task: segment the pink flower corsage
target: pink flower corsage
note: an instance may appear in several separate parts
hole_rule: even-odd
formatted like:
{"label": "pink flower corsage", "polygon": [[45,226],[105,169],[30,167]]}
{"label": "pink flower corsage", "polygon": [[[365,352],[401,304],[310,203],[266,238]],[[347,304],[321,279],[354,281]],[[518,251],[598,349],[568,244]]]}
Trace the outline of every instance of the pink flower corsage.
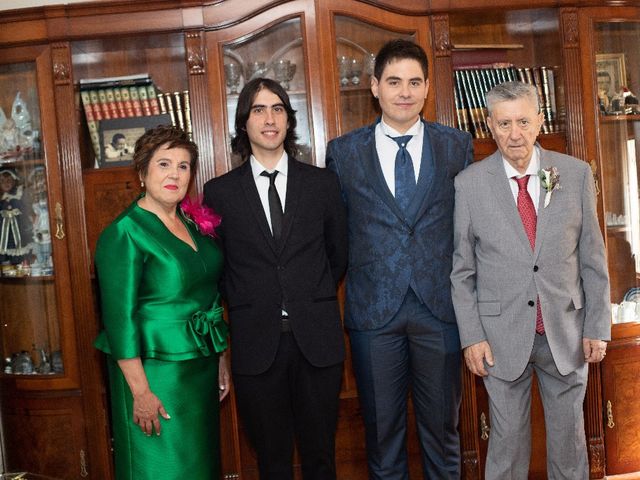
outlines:
{"label": "pink flower corsage", "polygon": [[221,222],[221,217],[208,207],[202,203],[202,197],[198,196],[197,201],[193,202],[187,195],[180,204],[180,208],[186,219],[193,222],[196,226],[199,232],[204,235],[210,236],[214,238],[216,237],[215,228],[219,226]]}

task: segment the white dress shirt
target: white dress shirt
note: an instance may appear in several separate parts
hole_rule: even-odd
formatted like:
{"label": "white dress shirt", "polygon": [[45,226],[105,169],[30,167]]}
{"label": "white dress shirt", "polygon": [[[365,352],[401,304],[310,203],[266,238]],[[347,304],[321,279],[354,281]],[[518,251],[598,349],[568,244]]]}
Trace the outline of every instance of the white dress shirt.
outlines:
{"label": "white dress shirt", "polygon": [[272,231],[270,212],[268,197],[268,191],[270,182],[269,178],[261,175],[264,170],[271,174],[276,169],[279,173],[275,178],[275,184],[284,213],[286,198],[288,166],[288,155],[284,151],[282,156],[278,162],[275,169],[271,170],[266,169],[252,154],[250,160],[251,169],[263,209],[265,213],[270,230]]}
{"label": "white dress shirt", "polygon": [[417,182],[419,174],[422,154],[424,127],[420,118],[403,134],[398,132],[387,124],[382,119],[375,129],[375,134],[376,148],[384,178],[391,193],[395,198],[395,160],[399,147],[395,140],[387,136],[395,137],[407,135],[413,136],[405,146],[410,155],[412,160],[416,182]]}
{"label": "white dress shirt", "polygon": [[517,200],[519,188],[514,176],[519,178],[528,175],[530,176],[529,180],[527,184],[527,189],[531,198],[537,213],[541,185],[538,173],[540,169],[540,156],[538,148],[535,147],[528,167],[524,175],[519,172],[503,157],[503,162],[506,174],[509,180],[509,184],[515,201],[517,206]]}

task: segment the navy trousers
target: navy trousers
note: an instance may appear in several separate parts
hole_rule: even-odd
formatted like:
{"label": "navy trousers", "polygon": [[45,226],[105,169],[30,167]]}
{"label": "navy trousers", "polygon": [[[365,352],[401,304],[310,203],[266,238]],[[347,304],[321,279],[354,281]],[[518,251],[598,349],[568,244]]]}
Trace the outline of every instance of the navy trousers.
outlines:
{"label": "navy trousers", "polygon": [[365,426],[369,475],[372,480],[405,480],[409,478],[406,446],[407,426],[407,397],[411,392],[415,413],[425,479],[443,480],[460,478],[460,446],[457,428],[461,393],[461,354],[457,325],[443,322],[434,317],[426,306],[421,302],[410,288],[399,311],[385,326],[379,329],[365,331],[349,330],[353,364]]}

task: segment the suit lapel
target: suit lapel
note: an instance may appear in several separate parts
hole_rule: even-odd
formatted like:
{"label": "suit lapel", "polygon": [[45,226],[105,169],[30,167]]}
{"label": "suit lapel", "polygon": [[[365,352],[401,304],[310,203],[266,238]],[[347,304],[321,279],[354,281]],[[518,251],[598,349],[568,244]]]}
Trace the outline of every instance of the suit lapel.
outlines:
{"label": "suit lapel", "polygon": [[[550,213],[552,210],[553,201],[550,202],[547,208],[544,207],[544,200],[546,193],[546,191],[541,183],[540,188],[540,193],[538,201],[537,221],[536,230],[536,239],[534,255],[537,259],[544,239],[549,227],[549,220],[552,215]],[[538,145],[540,156],[540,169],[546,169],[552,166],[547,152]]]}
{"label": "suit lapel", "polygon": [[269,245],[276,254],[278,249],[268,224],[267,220],[256,186],[249,160],[247,160],[240,168],[242,168],[241,175],[241,184],[247,203],[256,223],[258,224]]}
{"label": "suit lapel", "polygon": [[509,182],[505,172],[501,155],[499,151],[496,152],[482,162],[491,162],[488,171],[489,187],[492,193],[496,198],[498,204],[502,210],[505,217],[512,226],[518,238],[518,242],[529,255],[533,254],[520,216],[513,195]]}
{"label": "suit lapel", "polygon": [[302,189],[302,175],[296,160],[289,157],[288,161],[287,188],[281,238],[278,247],[278,253],[282,250],[291,232],[292,224],[295,217]]}
{"label": "suit lapel", "polygon": [[366,179],[368,180],[374,192],[376,192],[399,219],[404,222],[404,215],[391,192],[387,184],[382,171],[379,158],[376,147],[375,136],[375,130],[377,123],[371,125],[367,140],[362,146],[363,151],[360,157],[363,161],[363,167]]}
{"label": "suit lapel", "polygon": [[[429,204],[429,199],[430,195],[433,190],[434,180],[436,176],[446,171],[446,168],[441,169],[440,166],[445,166],[448,155],[448,148],[444,141],[436,135],[432,136],[427,123],[423,121],[423,147],[416,192],[410,210],[412,214],[411,218],[413,225],[423,215]],[[434,152],[438,152],[437,156]]]}

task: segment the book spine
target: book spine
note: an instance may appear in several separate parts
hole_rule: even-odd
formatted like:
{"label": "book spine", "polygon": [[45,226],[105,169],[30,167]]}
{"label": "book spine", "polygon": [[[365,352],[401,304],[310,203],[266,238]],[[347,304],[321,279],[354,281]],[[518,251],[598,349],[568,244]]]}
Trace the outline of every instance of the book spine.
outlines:
{"label": "book spine", "polygon": [[470,129],[468,117],[468,111],[465,107],[460,80],[459,70],[455,70],[454,73],[455,84],[454,85],[454,99],[455,103],[457,124],[459,129],[471,133]]}
{"label": "book spine", "polygon": [[190,94],[188,90],[184,90],[183,93],[184,109],[184,113],[185,129],[191,139],[193,139],[192,128],[191,115],[190,98]]}
{"label": "book spine", "polygon": [[486,109],[486,102],[484,92],[483,92],[479,82],[477,69],[470,69],[468,73],[472,90],[476,100],[476,105],[479,113],[480,125],[482,132],[482,138],[488,138],[489,134],[486,119],[487,114]]}
{"label": "book spine", "polygon": [[119,118],[123,118],[127,117],[127,115],[124,104],[122,99],[121,90],[120,88],[116,87],[113,90],[114,99],[118,113]]}
{"label": "book spine", "polygon": [[129,89],[129,93],[134,112],[134,116],[137,117],[143,116],[143,111],[141,102],[138,93],[138,88],[135,86],[130,86]]}
{"label": "book spine", "polygon": [[98,90],[97,91],[99,100],[99,104],[101,109],[103,119],[110,119],[112,118],[109,106],[107,101],[105,89],[100,89]]}
{"label": "book spine", "polygon": [[543,89],[545,90],[548,101],[549,116],[551,127],[551,131],[555,132],[559,131],[559,125],[557,119],[557,115],[555,93],[555,81],[553,67],[541,67],[541,72],[543,85]]}
{"label": "book spine", "polygon": [[182,107],[181,96],[180,92],[173,92],[175,103],[175,107],[174,112],[176,116],[178,126],[184,130],[185,128]]}
{"label": "book spine", "polygon": [[149,116],[152,114],[150,105],[149,100],[147,94],[147,86],[141,85],[137,87],[138,89],[138,94],[141,104],[143,113],[145,116]]}
{"label": "book spine", "polygon": [[548,115],[547,110],[547,103],[548,101],[544,94],[542,82],[540,69],[536,67],[533,67],[530,69],[533,80],[533,85],[536,87],[540,109],[543,114],[542,133],[546,134],[550,133],[550,127]]}
{"label": "book spine", "polygon": [[147,92],[147,96],[149,101],[150,108],[153,115],[158,115],[162,113],[159,104],[155,88],[153,84],[146,85]]}
{"label": "book spine", "polygon": [[112,118],[120,118],[119,112],[116,104],[114,90],[113,88],[108,88],[104,90],[109,111]]}
{"label": "book spine", "polygon": [[92,108],[93,112],[93,117],[95,121],[99,121],[103,119],[102,110],[101,108],[97,90],[89,90],[89,95]]}
{"label": "book spine", "polygon": [[161,114],[164,114],[168,113],[168,109],[167,109],[165,97],[163,93],[157,93],[157,98],[160,111]]}
{"label": "book spine", "polygon": [[542,66],[538,69],[536,80],[539,80],[541,86],[543,102],[542,106],[546,123],[548,127],[549,133],[555,132],[553,114],[551,104],[549,88],[547,71],[547,67]]}
{"label": "book spine", "polygon": [[468,78],[465,70],[459,70],[460,78],[461,78],[462,90],[464,94],[465,99],[469,109],[469,114],[471,121],[471,125],[473,128],[473,134],[474,138],[482,138],[482,131],[480,125],[479,114],[472,93]]}
{"label": "book spine", "polygon": [[166,108],[167,112],[170,116],[172,125],[177,126],[176,120],[176,116],[174,112],[174,108],[173,104],[172,95],[168,93],[162,96],[163,100],[164,98],[164,103],[166,103]]}
{"label": "book spine", "polygon": [[128,87],[120,87],[120,91],[125,112],[127,117],[134,117],[135,115],[133,104],[131,100],[129,89]]}
{"label": "book spine", "polygon": [[95,119],[89,91],[85,90],[81,90],[80,93],[90,138],[94,152],[97,159],[100,151],[99,148],[99,138],[97,122]]}

